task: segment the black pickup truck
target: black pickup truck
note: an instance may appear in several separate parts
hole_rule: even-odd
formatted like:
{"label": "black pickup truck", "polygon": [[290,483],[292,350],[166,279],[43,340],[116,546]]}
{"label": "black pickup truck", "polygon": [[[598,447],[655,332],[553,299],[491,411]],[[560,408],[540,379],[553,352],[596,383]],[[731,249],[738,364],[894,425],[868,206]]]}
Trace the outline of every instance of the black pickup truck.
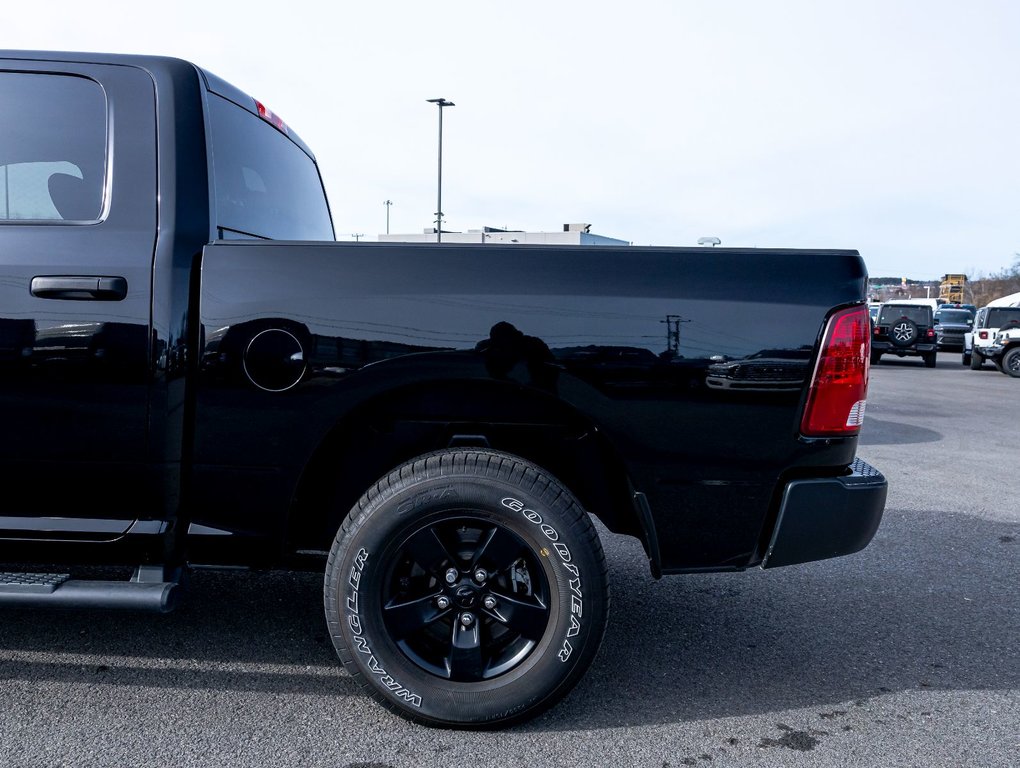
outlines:
{"label": "black pickup truck", "polygon": [[[340,658],[373,698],[408,718],[430,725],[494,727],[531,717],[564,696],[594,659],[608,618],[607,568],[593,519],[642,542],[653,576],[787,565],[852,553],[869,544],[883,513],[887,481],[855,456],[870,369],[865,263],[854,251],[430,244],[337,243],[314,155],[292,129],[255,99],[191,62],[158,57],[7,51],[0,54],[0,397],[3,423],[0,606],[172,609],[195,566],[316,569],[324,574],[325,618]],[[81,566],[128,567],[124,581],[84,579]]]}

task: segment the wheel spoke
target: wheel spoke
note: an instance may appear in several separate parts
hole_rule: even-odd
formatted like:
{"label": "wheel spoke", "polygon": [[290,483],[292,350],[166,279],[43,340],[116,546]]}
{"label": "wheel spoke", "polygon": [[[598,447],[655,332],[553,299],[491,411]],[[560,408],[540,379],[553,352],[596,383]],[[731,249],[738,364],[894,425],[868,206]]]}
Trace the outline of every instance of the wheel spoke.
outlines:
{"label": "wheel spoke", "polygon": [[500,526],[495,526],[487,533],[476,552],[472,564],[472,569],[479,565],[483,565],[492,573],[500,573],[508,569],[519,559],[521,552],[521,546],[519,541]]}
{"label": "wheel spoke", "polygon": [[497,605],[491,610],[487,611],[488,615],[529,640],[539,640],[544,632],[548,618],[548,608],[539,602],[528,602],[502,594],[497,594]]}
{"label": "wheel spoke", "polygon": [[392,637],[397,641],[423,628],[450,610],[442,610],[436,607],[435,602],[436,595],[428,595],[414,600],[399,602],[392,600],[384,606],[384,619]]}
{"label": "wheel spoke", "polygon": [[407,552],[415,562],[428,572],[438,574],[441,568],[446,564],[452,564],[456,562],[439,538],[434,527],[428,527],[416,533],[407,541],[405,548]]}
{"label": "wheel spoke", "polygon": [[460,621],[454,621],[453,625],[450,651],[447,662],[451,680],[460,681],[476,681],[481,679],[484,671],[480,635],[479,624],[476,620],[470,627],[464,627]]}

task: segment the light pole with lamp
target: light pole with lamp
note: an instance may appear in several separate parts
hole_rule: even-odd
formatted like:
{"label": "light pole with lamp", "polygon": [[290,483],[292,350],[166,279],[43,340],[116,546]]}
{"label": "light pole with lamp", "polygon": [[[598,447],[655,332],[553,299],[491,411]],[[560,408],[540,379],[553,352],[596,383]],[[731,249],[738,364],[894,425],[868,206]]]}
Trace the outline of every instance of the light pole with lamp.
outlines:
{"label": "light pole with lamp", "polygon": [[386,234],[388,235],[390,232],[390,208],[393,204],[391,200],[388,199],[383,202],[386,208]]}
{"label": "light pole with lamp", "polygon": [[442,137],[443,115],[443,108],[456,106],[455,104],[443,98],[438,98],[434,99],[428,99],[427,102],[436,104],[439,109],[439,129],[438,152],[438,185],[437,198],[436,227],[437,243],[441,243],[442,225],[442,207],[441,203],[442,189]]}

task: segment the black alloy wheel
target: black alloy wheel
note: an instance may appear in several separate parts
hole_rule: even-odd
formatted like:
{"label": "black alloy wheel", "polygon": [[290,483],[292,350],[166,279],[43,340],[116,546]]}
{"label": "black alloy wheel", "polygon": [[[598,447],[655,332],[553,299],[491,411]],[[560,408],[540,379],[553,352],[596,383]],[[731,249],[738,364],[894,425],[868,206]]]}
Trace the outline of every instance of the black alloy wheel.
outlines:
{"label": "black alloy wheel", "polygon": [[378,702],[410,720],[434,727],[497,728],[535,716],[564,697],[591,665],[604,633],[608,608],[608,581],[604,554],[591,519],[568,490],[544,470],[516,456],[482,449],[449,449],[419,457],[395,469],[366,492],[342,524],[331,550],[324,579],[324,601],[327,622],[336,651],[353,678]]}
{"label": "black alloy wheel", "polygon": [[1001,359],[1001,367],[1002,371],[1011,377],[1020,378],[1020,346],[1015,346],[1005,352]]}
{"label": "black alloy wheel", "polygon": [[382,586],[383,621],[391,638],[410,660],[424,671],[449,680],[475,682],[503,674],[522,662],[542,637],[549,622],[550,587],[537,556],[519,536],[500,524],[471,515],[470,509],[422,525],[399,544],[392,558],[393,566]]}

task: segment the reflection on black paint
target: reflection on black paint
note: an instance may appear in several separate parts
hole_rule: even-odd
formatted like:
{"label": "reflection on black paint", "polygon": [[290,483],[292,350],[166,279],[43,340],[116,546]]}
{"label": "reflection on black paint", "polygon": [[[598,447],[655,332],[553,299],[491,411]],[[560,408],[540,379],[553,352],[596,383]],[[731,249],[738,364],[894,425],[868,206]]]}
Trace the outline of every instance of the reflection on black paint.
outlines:
{"label": "reflection on black paint", "polygon": [[45,376],[56,375],[65,380],[113,377],[120,383],[131,383],[144,380],[147,373],[146,351],[148,329],[142,325],[114,322],[87,322],[48,324],[40,329],[33,320],[19,319],[0,319],[0,364],[5,372]]}
{"label": "reflection on black paint", "polygon": [[719,361],[708,366],[706,381],[707,386],[712,389],[736,391],[798,391],[804,385],[809,373],[811,346],[804,346],[797,349],[765,349],[740,359]]}
{"label": "reflection on black paint", "polygon": [[512,374],[518,365],[524,365],[527,372],[527,381],[540,388],[553,390],[556,382],[557,369],[551,365],[555,359],[547,344],[538,337],[526,335],[509,322],[500,321],[491,328],[489,338],[481,341],[476,345],[475,350],[483,355],[488,373],[495,378],[520,378]]}
{"label": "reflection on black paint", "polygon": [[642,347],[608,346],[590,346],[558,349],[554,351],[557,359],[572,375],[585,380],[605,393],[618,395],[628,392],[633,395],[645,392],[661,395],[704,388],[704,373],[709,361],[705,359],[689,359],[675,356],[668,350],[658,354]]}

